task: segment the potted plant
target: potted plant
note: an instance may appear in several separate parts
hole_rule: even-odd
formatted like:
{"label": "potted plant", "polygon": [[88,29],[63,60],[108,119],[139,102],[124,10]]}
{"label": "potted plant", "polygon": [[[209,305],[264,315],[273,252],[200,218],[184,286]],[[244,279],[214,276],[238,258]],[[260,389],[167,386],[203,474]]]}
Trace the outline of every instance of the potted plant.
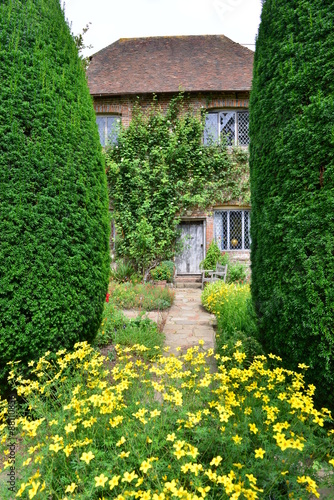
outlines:
{"label": "potted plant", "polygon": [[164,261],[160,263],[160,264],[150,271],[151,277],[154,281],[155,284],[159,286],[166,286],[167,282],[170,283],[173,281],[174,274],[175,270],[175,266],[173,262],[171,261]]}

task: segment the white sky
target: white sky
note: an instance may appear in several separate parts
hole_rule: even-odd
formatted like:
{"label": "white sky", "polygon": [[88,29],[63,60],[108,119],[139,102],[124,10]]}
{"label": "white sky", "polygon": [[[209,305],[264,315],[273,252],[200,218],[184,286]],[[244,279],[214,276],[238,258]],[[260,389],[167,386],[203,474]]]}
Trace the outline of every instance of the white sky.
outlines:
{"label": "white sky", "polygon": [[[85,25],[91,21],[90,28],[84,39],[86,45],[93,45],[93,49],[85,50],[84,56],[90,55],[102,49],[120,38],[142,37],[150,36],[222,34],[241,44],[254,44],[260,20],[261,6],[261,0],[65,0],[65,14],[72,25],[72,32],[76,34],[80,33]],[[247,45],[250,49],[255,50],[254,45]]]}

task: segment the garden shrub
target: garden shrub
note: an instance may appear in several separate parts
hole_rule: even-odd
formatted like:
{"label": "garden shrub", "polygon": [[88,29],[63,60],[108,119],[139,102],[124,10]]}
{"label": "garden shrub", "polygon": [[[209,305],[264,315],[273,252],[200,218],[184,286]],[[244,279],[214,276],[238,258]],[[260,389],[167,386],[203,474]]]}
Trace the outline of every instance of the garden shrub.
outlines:
{"label": "garden shrub", "polygon": [[60,346],[71,348],[77,341],[93,339],[100,325],[109,276],[109,224],[107,187],[104,165],[92,103],[81,61],[58,0],[3,0],[0,4],[0,72],[1,76],[0,99],[0,236],[0,379],[4,381],[7,361],[20,359],[24,362],[36,358],[46,349],[56,349]]}
{"label": "garden shrub", "polygon": [[240,283],[245,281],[247,277],[247,266],[244,264],[240,262],[235,262],[233,263],[229,263],[228,266],[227,282],[229,283],[238,282]]}
{"label": "garden shrub", "polygon": [[215,270],[217,263],[223,265],[229,264],[229,255],[226,253],[222,254],[216,242],[213,240],[210,244],[207,250],[205,258],[200,263],[199,268],[205,270]]}
{"label": "garden shrub", "polygon": [[150,271],[151,276],[153,280],[158,280],[156,281],[165,280],[170,284],[173,280],[175,266],[174,262],[170,261],[162,261],[161,264]]}
{"label": "garden shrub", "polygon": [[116,264],[115,268],[112,269],[110,275],[111,279],[117,282],[122,282],[131,281],[131,280],[135,273],[135,270],[132,264],[127,262],[121,261],[117,261]]}
{"label": "garden shrub", "polygon": [[253,82],[250,103],[250,158],[251,180],[252,293],[259,323],[259,339],[267,351],[274,351],[282,356],[289,367],[295,368],[302,358],[310,367],[306,380],[315,382],[326,404],[334,405],[334,216],[334,152],[333,127],[334,105],[334,32],[332,28],[334,22],[333,3],[313,0],[268,0],[264,3],[255,54]]}
{"label": "garden shrub", "polygon": [[[117,347],[117,361],[106,371],[106,360],[86,343],[78,343],[72,353],[59,351],[57,363],[51,362],[47,352],[31,369],[28,380],[20,378],[15,365],[11,377],[19,395],[26,400],[26,405],[18,409],[16,434],[21,443],[15,466],[20,470],[17,486],[19,496],[36,499],[78,497],[82,500],[138,498],[144,500],[160,500],[174,498],[249,499],[294,499],[309,500],[312,494],[319,498],[319,483],[326,476],[333,487],[334,463],[333,432],[325,428],[332,421],[326,408],[319,411],[313,405],[314,388],[304,383],[305,366],[301,364],[297,373],[284,369],[280,360],[274,356],[257,356],[250,366],[244,364],[245,357],[239,342],[229,356],[221,356],[221,365],[217,373],[210,373],[209,365],[214,350],[202,352],[197,345],[180,356],[157,356],[154,364],[142,362],[141,353],[146,350],[140,345],[124,348]],[[5,420],[8,404],[2,403],[0,407],[0,448],[5,473],[10,466],[7,453],[12,442]],[[4,480],[0,486],[1,499],[6,500],[11,496]],[[316,474],[319,465],[323,469],[321,477]]]}

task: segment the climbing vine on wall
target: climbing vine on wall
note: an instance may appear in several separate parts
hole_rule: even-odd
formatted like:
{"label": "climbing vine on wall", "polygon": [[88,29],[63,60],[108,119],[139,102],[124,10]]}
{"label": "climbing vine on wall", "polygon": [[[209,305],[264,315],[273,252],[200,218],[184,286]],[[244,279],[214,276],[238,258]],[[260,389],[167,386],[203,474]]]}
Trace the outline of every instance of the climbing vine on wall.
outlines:
{"label": "climbing vine on wall", "polygon": [[176,231],[180,216],[188,209],[195,208],[206,209],[216,203],[225,203],[234,199],[243,204],[249,202],[248,152],[239,148],[227,148],[223,141],[219,144],[203,145],[203,136],[205,115],[194,112],[188,104],[187,99],[182,93],[172,99],[166,111],[161,110],[156,99],[145,113],[139,105],[135,105],[131,122],[128,128],[120,128],[117,144],[107,147],[106,152],[107,171],[112,209],[118,237],[116,247],[118,255],[132,261],[142,273],[161,260],[171,258],[175,252]]}

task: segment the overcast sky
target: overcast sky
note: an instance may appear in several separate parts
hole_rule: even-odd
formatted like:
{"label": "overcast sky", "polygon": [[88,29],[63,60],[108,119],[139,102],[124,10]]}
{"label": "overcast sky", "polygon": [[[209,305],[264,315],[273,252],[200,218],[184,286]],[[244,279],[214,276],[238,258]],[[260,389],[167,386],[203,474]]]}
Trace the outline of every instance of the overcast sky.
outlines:
{"label": "overcast sky", "polygon": [[248,47],[253,50],[260,20],[261,6],[261,0],[65,0],[65,14],[72,25],[72,32],[76,34],[80,33],[85,25],[91,21],[90,29],[85,36],[85,45],[93,45],[92,49],[84,51],[85,56],[95,53],[120,38],[173,35],[222,34],[241,44],[249,44]]}

